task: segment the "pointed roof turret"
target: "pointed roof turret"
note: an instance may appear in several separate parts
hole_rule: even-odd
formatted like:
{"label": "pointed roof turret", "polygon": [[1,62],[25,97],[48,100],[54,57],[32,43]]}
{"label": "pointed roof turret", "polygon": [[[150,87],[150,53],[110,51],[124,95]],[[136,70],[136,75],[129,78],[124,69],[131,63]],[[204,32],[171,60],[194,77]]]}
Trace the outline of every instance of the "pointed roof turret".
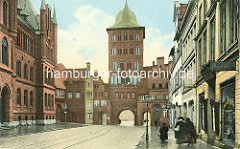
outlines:
{"label": "pointed roof turret", "polygon": [[134,12],[131,11],[128,6],[127,0],[126,1],[125,5],[123,9],[123,10],[120,11],[117,16],[115,22],[113,26],[108,29],[121,28],[126,28],[137,27],[141,27],[138,23],[136,18],[136,14],[135,16]]}
{"label": "pointed roof turret", "polygon": [[53,23],[56,24],[57,24],[57,20],[56,13],[55,4],[54,6],[54,10],[53,19]]}
{"label": "pointed roof turret", "polygon": [[41,10],[45,10],[46,8],[45,0],[42,0],[41,3],[41,7],[40,8]]}

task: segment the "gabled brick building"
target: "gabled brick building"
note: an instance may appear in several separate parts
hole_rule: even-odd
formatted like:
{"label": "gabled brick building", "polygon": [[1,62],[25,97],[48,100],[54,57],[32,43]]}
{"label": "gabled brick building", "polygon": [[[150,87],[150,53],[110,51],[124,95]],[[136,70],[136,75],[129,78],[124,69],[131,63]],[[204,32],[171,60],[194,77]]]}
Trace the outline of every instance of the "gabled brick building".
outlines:
{"label": "gabled brick building", "polygon": [[54,70],[57,62],[57,24],[56,11],[54,10],[42,0],[40,11],[40,14],[37,14],[30,0],[0,0],[0,39],[2,46],[0,46],[0,123],[3,125],[7,125],[12,126],[30,124],[47,124],[55,122],[55,88],[53,79],[47,78],[46,75],[46,70]]}

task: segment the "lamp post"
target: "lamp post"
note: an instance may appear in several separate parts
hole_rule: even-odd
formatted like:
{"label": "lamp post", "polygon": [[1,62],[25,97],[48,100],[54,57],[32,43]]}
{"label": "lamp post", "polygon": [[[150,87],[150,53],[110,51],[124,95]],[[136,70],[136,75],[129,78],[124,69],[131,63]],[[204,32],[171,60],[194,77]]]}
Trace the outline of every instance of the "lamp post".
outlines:
{"label": "lamp post", "polygon": [[149,101],[153,100],[152,99],[152,96],[148,95],[147,94],[143,100],[147,102],[147,119],[146,132],[146,139],[147,143],[149,140],[148,127],[148,120],[149,122],[148,117],[148,109]]}
{"label": "lamp post", "polygon": [[65,124],[67,121],[67,104],[65,104],[64,108],[65,120]]}

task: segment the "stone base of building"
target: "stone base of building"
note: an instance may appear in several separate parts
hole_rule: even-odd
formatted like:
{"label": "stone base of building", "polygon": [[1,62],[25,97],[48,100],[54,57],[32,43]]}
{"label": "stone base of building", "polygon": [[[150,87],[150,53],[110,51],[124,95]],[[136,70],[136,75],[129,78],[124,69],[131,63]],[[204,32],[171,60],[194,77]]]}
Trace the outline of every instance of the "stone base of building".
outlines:
{"label": "stone base of building", "polygon": [[4,122],[1,124],[0,125],[0,126],[7,127],[15,127],[19,126],[32,125],[40,125],[55,124],[56,122],[56,120],[54,119],[50,120],[28,120],[16,121],[8,122]]}

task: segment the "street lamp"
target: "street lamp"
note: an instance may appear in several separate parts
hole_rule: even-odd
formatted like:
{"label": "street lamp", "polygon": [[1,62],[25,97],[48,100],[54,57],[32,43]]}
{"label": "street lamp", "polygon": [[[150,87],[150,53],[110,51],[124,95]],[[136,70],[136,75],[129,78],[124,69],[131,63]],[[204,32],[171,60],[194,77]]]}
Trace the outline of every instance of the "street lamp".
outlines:
{"label": "street lamp", "polygon": [[147,94],[143,100],[147,102],[147,119],[146,132],[146,141],[148,142],[149,141],[148,128],[148,109],[149,101],[153,100],[152,99],[152,96],[148,95]]}
{"label": "street lamp", "polygon": [[65,104],[64,108],[65,120],[65,124],[67,121],[67,104]]}

